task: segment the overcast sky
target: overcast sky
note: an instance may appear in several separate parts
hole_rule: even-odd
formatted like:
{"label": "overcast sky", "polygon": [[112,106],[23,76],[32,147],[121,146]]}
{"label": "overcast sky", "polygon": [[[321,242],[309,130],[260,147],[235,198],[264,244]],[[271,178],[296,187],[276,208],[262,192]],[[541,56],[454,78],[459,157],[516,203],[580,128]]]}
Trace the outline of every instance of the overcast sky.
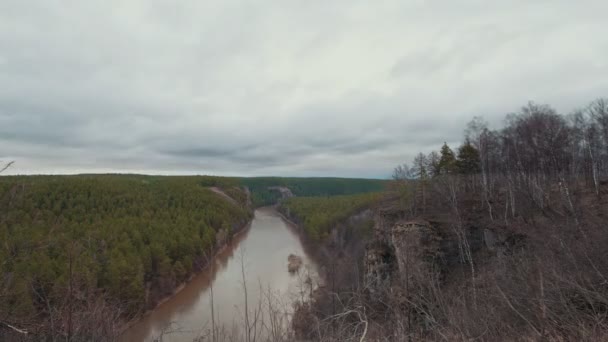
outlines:
{"label": "overcast sky", "polygon": [[395,165],[410,160],[415,153],[439,148],[444,140],[455,145],[461,140],[464,127],[473,116],[484,116],[489,122],[499,126],[505,113],[516,111],[530,100],[549,104],[566,113],[608,93],[608,1],[486,1],[389,1],[287,0],[245,1],[221,0],[143,1],[49,1],[0,0],[0,160],[15,160],[11,173],[133,172],[171,174],[284,175],[388,177]]}

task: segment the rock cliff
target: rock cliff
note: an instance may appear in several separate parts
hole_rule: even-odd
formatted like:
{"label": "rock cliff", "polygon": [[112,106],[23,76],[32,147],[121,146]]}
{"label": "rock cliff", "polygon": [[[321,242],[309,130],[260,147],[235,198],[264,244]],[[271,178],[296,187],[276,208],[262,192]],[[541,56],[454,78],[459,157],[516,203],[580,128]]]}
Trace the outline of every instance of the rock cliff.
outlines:
{"label": "rock cliff", "polygon": [[388,206],[376,210],[374,217],[374,238],[367,245],[364,260],[366,284],[371,292],[398,287],[412,289],[429,285],[429,279],[440,281],[457,269],[476,263],[475,256],[481,253],[488,257],[499,256],[505,253],[509,240],[508,236],[495,230],[467,221],[458,226],[448,219],[435,218],[427,220],[418,218],[410,218],[396,206]]}

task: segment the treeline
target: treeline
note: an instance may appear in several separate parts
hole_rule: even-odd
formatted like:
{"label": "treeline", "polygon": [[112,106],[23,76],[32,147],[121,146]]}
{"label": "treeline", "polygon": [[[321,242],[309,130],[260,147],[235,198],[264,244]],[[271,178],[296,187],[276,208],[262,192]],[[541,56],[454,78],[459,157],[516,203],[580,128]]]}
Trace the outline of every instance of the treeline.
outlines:
{"label": "treeline", "polygon": [[[393,248],[395,258],[408,261],[397,280],[393,280],[391,292],[377,291],[376,295],[393,304],[383,310],[385,326],[393,326],[392,333],[415,339],[446,340],[567,340],[592,341],[605,340],[608,335],[608,260],[605,255],[608,238],[605,216],[608,212],[608,101],[600,99],[572,113],[561,114],[548,105],[528,104],[516,112],[507,115],[502,128],[492,129],[480,118],[473,119],[466,127],[463,141],[455,152],[445,143],[439,152],[417,155],[411,164],[398,166],[394,174],[394,191],[401,211],[397,214],[386,208],[384,215],[404,226],[409,222],[420,222],[407,227],[432,227],[431,231],[420,228],[421,241],[402,241]],[[399,248],[413,244],[415,249]]]}
{"label": "treeline", "polygon": [[283,201],[280,205],[279,210],[292,219],[302,227],[307,237],[315,241],[319,241],[328,237],[334,227],[339,223],[343,222],[353,215],[369,207],[380,198],[380,193],[367,193],[363,194],[335,196],[327,197],[293,197]]}
{"label": "treeline", "polygon": [[[332,340],[494,340],[601,341],[608,337],[608,273],[606,217],[608,210],[608,101],[600,99],[572,113],[560,114],[550,106],[531,103],[505,117],[503,128],[491,129],[481,118],[475,118],[466,126],[463,142],[454,150],[445,142],[438,151],[418,154],[411,164],[395,167],[394,179],[376,214],[376,234],[368,240],[364,254],[343,236],[348,227],[341,225],[348,217],[374,202],[373,195],[293,198],[281,202],[280,210],[300,224],[308,236],[323,245],[330,239],[334,254],[326,253],[329,286],[321,290],[311,302],[298,304],[293,324],[297,333],[306,338]],[[261,187],[282,185],[274,182]]]}
{"label": "treeline", "polygon": [[387,180],[369,179],[341,178],[294,178],[272,177],[254,177],[252,178],[243,178],[240,183],[249,188],[252,194],[252,201],[255,206],[262,206],[274,204],[282,197],[278,191],[268,188],[279,186],[289,188],[295,196],[307,197],[316,196],[327,196],[346,195],[382,191],[386,189],[387,185]]}
{"label": "treeline", "polygon": [[530,103],[518,112],[507,115],[505,119],[505,127],[497,130],[491,130],[483,119],[475,118],[467,125],[464,141],[456,153],[445,143],[439,153],[418,154],[410,166],[404,165],[397,167],[393,175],[395,179],[418,179],[422,188],[428,179],[441,175],[474,175],[490,215],[495,218],[498,214],[492,204],[501,191],[506,190],[510,203],[506,203],[507,211],[513,212],[515,203],[514,192],[525,192],[534,204],[541,208],[545,206],[550,190],[558,189],[567,197],[569,192],[568,186],[585,184],[593,187],[595,193],[599,195],[600,181],[608,176],[608,100],[600,99],[581,109],[566,115],[561,115],[548,105],[541,105]]}
{"label": "treeline", "polygon": [[235,206],[206,188],[210,184],[226,188],[236,195],[237,180],[208,177],[166,177],[127,175],[82,175],[76,176],[0,177],[0,322],[43,335],[93,339],[97,336],[110,336],[119,321],[149,308],[206,263],[217,248],[251,218],[248,208]]}
{"label": "treeline", "polygon": [[[463,141],[454,150],[445,142],[438,151],[418,154],[412,162],[395,167],[391,187],[375,206],[374,235],[366,237],[364,253],[346,243],[332,243],[334,255],[327,253],[329,286],[319,290],[314,299],[298,306],[292,324],[297,334],[303,338],[329,340],[434,341],[524,341],[603,341],[608,339],[608,272],[606,216],[608,212],[608,101],[599,99],[573,113],[561,114],[549,106],[531,103],[506,116],[503,127],[491,130],[481,118],[474,118],[465,128]],[[299,210],[315,212],[302,204]],[[328,235],[339,235],[344,226]]]}

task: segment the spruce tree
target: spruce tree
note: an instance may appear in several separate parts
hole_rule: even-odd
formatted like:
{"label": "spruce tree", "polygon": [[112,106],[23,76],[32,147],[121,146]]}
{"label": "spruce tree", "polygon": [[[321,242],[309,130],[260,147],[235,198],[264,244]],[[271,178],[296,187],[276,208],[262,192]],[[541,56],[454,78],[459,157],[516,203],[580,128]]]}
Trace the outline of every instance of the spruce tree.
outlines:
{"label": "spruce tree", "polygon": [[459,149],[456,163],[459,174],[475,174],[480,172],[480,158],[478,150],[467,140]]}
{"label": "spruce tree", "polygon": [[440,174],[450,174],[456,172],[456,159],[454,153],[450,147],[445,142],[440,151],[441,156],[439,162],[438,167]]}

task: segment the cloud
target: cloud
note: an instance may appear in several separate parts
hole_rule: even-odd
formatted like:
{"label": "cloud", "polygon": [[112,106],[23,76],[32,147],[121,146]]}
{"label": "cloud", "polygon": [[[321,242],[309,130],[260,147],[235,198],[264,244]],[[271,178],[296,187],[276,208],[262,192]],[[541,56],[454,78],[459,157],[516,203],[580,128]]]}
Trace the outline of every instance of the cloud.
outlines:
{"label": "cloud", "polygon": [[261,3],[239,0],[216,2],[187,0],[178,2],[154,1],[28,1],[7,0],[0,2],[0,160],[16,159],[12,173],[87,172],[207,173],[237,175],[313,175],[387,177],[395,165],[411,159],[416,153],[437,149],[443,142],[458,143],[467,121],[477,114],[498,125],[505,113],[513,111],[530,100],[549,103],[564,113],[608,94],[608,36],[600,34],[608,29],[603,13],[608,9],[605,1],[588,1],[584,6],[570,1],[514,1],[498,3],[471,0],[458,2],[428,1],[268,1]]}

